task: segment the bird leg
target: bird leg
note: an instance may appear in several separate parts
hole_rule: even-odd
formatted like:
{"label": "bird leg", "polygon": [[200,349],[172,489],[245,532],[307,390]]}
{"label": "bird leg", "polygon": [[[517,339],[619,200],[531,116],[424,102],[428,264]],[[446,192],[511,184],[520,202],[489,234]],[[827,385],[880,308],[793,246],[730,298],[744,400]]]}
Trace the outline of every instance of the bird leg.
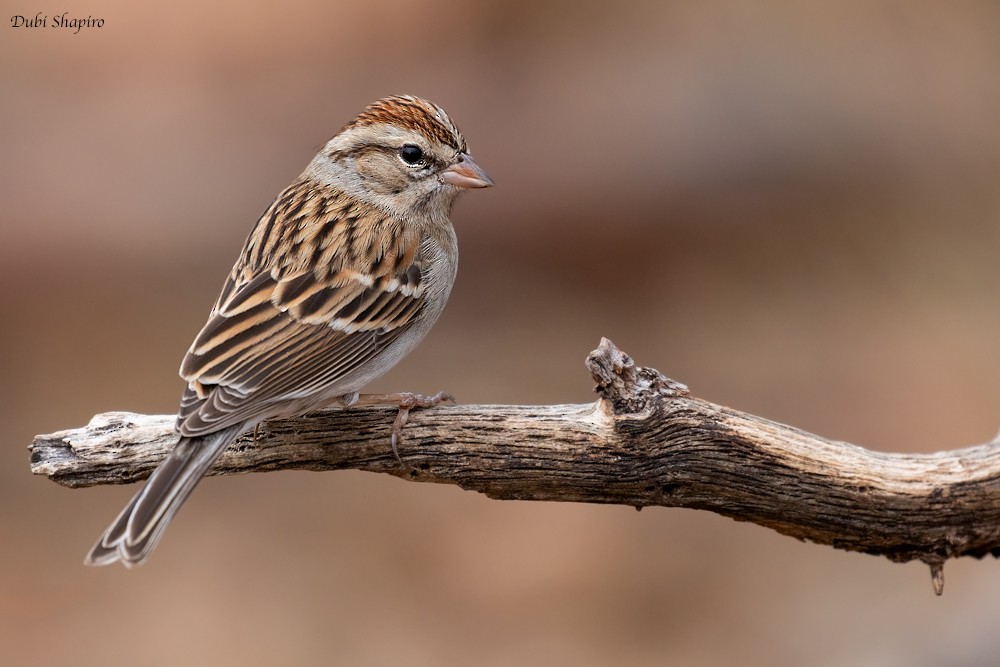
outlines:
{"label": "bird leg", "polygon": [[407,421],[410,410],[416,408],[427,408],[436,406],[443,402],[455,403],[455,398],[449,394],[443,391],[431,396],[407,392],[384,394],[355,394],[356,399],[348,405],[388,405],[397,406],[399,410],[393,424],[391,438],[392,451],[399,464],[403,465],[399,455],[397,445],[401,436],[401,432]]}

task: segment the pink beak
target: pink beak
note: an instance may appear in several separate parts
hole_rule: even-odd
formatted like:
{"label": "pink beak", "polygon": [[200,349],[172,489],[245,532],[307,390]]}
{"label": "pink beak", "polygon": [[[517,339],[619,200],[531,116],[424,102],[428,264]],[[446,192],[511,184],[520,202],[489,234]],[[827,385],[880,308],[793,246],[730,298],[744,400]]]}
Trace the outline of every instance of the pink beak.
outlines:
{"label": "pink beak", "polygon": [[462,152],[460,161],[445,169],[439,176],[440,180],[456,187],[464,189],[489,187],[494,185],[494,181],[473,161],[470,155]]}

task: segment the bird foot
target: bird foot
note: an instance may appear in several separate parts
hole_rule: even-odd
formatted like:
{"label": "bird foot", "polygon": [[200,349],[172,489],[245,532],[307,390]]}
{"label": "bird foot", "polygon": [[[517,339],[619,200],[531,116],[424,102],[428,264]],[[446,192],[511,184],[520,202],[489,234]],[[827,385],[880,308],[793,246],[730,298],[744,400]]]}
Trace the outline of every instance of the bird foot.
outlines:
{"label": "bird foot", "polygon": [[393,405],[398,407],[398,412],[393,424],[391,434],[391,446],[393,454],[402,467],[403,464],[398,452],[398,446],[403,428],[407,422],[410,411],[415,408],[427,408],[434,407],[444,402],[456,403],[455,398],[451,395],[442,391],[430,396],[408,392],[385,394],[361,394],[354,405]]}

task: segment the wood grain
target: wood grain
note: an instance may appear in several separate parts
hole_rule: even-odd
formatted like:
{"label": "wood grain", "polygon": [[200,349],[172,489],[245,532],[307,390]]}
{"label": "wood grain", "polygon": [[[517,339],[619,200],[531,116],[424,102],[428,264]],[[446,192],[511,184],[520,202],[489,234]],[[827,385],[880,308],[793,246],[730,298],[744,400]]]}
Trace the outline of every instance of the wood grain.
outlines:
{"label": "wood grain", "polygon": [[[326,470],[353,469],[387,473],[413,481],[455,484],[497,499],[541,500],[702,509],[765,526],[789,536],[842,549],[880,555],[897,562],[918,559],[930,565],[936,592],[943,590],[943,562],[951,557],[1000,555],[1000,442],[933,454],[891,454],[874,452],[692,397],[687,388],[652,369],[639,367],[607,339],[586,359],[600,398],[593,404],[536,406],[486,405],[445,406],[412,412],[399,447],[403,467],[394,459],[389,442],[395,410],[367,407],[329,410],[294,419],[270,421],[238,440],[220,459],[210,474],[231,474],[284,469]],[[147,476],[176,441],[172,417],[115,412],[96,415],[87,426],[36,437],[31,446],[31,471],[70,487],[134,482]]]}

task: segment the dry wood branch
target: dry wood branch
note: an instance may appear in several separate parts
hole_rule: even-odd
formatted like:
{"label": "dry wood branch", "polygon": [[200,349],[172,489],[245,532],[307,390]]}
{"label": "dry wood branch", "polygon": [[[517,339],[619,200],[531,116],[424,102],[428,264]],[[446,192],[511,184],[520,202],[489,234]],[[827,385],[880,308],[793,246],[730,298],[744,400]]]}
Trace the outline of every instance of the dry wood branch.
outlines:
{"label": "dry wood branch", "polygon": [[[898,562],[919,559],[931,566],[937,591],[943,584],[941,569],[946,558],[1000,554],[1000,442],[935,454],[889,454],[873,452],[691,397],[686,388],[652,369],[639,368],[607,339],[586,360],[601,398],[593,404],[542,406],[458,405],[413,412],[400,446],[403,468],[390,453],[389,433],[394,411],[377,408],[335,409],[295,419],[270,421],[233,444],[213,470],[213,475],[285,469],[329,470],[346,468],[388,473],[414,481],[452,483],[497,499],[548,500],[705,509],[742,521],[750,521],[796,538],[887,557]],[[36,437],[30,448],[32,471],[71,487],[135,481],[147,476],[176,440],[172,417],[109,413],[96,416],[86,427]]]}

